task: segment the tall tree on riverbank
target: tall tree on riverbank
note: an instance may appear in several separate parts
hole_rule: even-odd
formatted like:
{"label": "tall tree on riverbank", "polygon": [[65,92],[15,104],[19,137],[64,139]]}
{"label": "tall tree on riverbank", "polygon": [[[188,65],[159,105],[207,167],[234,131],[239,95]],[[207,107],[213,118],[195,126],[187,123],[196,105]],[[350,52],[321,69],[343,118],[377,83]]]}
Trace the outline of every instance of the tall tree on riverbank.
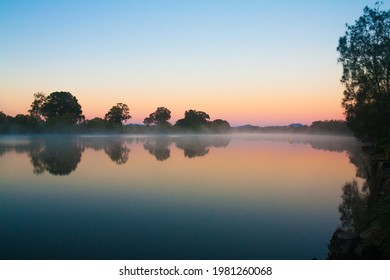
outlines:
{"label": "tall tree on riverbank", "polygon": [[365,6],[363,15],[356,21],[354,25],[347,25],[347,30],[344,36],[340,38],[337,50],[340,54],[338,61],[343,65],[343,73],[341,81],[345,86],[344,95],[342,102],[345,113],[347,124],[354,132],[357,137],[364,140],[377,140],[381,138],[390,136],[390,10],[384,11],[380,10],[380,3],[376,3],[375,10]]}
{"label": "tall tree on riverbank", "polygon": [[[43,99],[40,110],[40,114],[46,119],[46,123],[50,125],[58,126],[63,125],[73,125],[82,121],[86,118],[83,116],[81,106],[78,102],[77,98],[70,93],[60,91],[62,92],[55,92],[51,93],[48,97]],[[34,101],[32,107],[30,114],[32,114],[33,109]]]}
{"label": "tall tree on riverbank", "polygon": [[30,108],[28,111],[31,117],[32,117],[38,120],[43,120],[44,118],[42,114],[42,108],[45,103],[47,99],[46,95],[45,94],[41,92],[38,92],[34,94],[34,100],[30,106]]}
{"label": "tall tree on riverbank", "polygon": [[115,125],[122,125],[122,121],[126,121],[131,118],[131,117],[129,113],[129,108],[126,104],[120,103],[118,103],[110,109],[106,114],[105,116],[105,120],[109,122],[110,124]]}
{"label": "tall tree on riverbank", "polygon": [[187,111],[185,111],[185,115],[183,119],[179,119],[176,123],[176,126],[179,127],[189,129],[198,129],[207,125],[210,118],[210,116],[206,113],[202,111],[199,111],[191,109]]}
{"label": "tall tree on riverbank", "polygon": [[171,111],[168,109],[164,107],[158,107],[155,112],[151,113],[149,116],[144,119],[144,123],[145,125],[149,125],[154,124],[160,127],[168,126],[172,125],[169,122],[170,117],[171,119]]}

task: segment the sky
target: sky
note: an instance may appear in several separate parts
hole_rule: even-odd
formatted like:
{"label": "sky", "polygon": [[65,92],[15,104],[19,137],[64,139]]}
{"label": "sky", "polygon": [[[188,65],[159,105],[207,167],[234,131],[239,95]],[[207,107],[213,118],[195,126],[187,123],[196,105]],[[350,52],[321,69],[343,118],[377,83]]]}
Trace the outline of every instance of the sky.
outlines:
{"label": "sky", "polygon": [[[344,119],[341,103],[343,95],[343,86],[340,82],[342,70],[341,64],[337,63],[338,54],[337,50],[338,40],[346,31],[345,23],[352,24],[362,15],[364,6],[374,7],[376,0],[330,0],[324,1],[282,0],[276,1],[252,0],[210,0],[166,1],[162,0],[94,1],[67,0],[35,1],[0,0],[0,110],[9,115],[26,114],[36,92],[42,92],[48,95],[56,91],[67,91],[76,96],[87,119],[104,116],[111,107],[120,102],[128,105],[132,118],[127,123],[142,123],[144,118],[163,105],[172,111],[172,123],[183,117],[186,110],[192,109],[208,113],[212,119],[226,119],[233,125],[287,125],[291,123],[301,123],[310,125],[315,120]],[[385,0],[382,9],[389,9],[389,1]]]}

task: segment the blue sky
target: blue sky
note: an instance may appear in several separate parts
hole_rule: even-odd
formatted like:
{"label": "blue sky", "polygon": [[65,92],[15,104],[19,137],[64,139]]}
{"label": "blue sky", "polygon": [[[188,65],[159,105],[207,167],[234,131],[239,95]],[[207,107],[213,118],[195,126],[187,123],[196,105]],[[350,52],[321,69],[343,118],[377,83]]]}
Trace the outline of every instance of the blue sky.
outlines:
{"label": "blue sky", "polygon": [[[309,123],[317,119],[342,118],[341,100],[343,91],[340,83],[341,65],[337,64],[337,40],[346,30],[345,23],[353,23],[362,13],[363,8],[367,5],[372,7],[376,1],[345,0],[333,1],[161,1],[0,1],[0,110],[8,114],[26,113],[34,93],[40,91],[48,94],[57,90],[69,91],[78,98],[87,117],[102,116],[116,102],[123,102],[129,105],[133,118],[131,122],[138,123],[158,106],[168,106],[176,119],[182,116],[185,110],[190,108],[206,111],[213,118],[225,118],[236,124],[251,123],[261,125],[281,124],[291,122]],[[389,4],[385,3],[382,9],[389,9]]]}

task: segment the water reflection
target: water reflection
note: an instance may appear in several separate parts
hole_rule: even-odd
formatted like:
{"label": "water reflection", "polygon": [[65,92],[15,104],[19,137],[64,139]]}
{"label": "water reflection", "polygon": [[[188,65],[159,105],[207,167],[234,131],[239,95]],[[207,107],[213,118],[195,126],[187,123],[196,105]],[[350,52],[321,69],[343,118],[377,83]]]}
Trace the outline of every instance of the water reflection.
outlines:
{"label": "water reflection", "polygon": [[368,189],[366,183],[360,190],[358,184],[356,180],[351,182],[347,182],[343,187],[342,192],[342,201],[339,207],[340,219],[343,227],[346,231],[350,231],[361,232],[365,227],[367,199],[369,195]]}
{"label": "water reflection", "polygon": [[96,151],[103,150],[108,156],[112,161],[119,165],[124,164],[128,161],[131,150],[128,146],[135,140],[131,138],[113,137],[82,137],[78,139],[78,140],[84,148],[90,148]]}
{"label": "water reflection", "polygon": [[[136,136],[114,136],[53,137],[18,137],[0,138],[0,150],[3,155],[0,159],[0,204],[4,210],[0,222],[3,226],[0,232],[0,259],[209,259],[297,259],[326,258],[328,240],[338,218],[337,207],[340,191],[339,186],[349,178],[354,178],[354,168],[348,161],[346,153],[321,151],[312,148],[310,142],[296,143],[298,136],[281,136],[285,140],[265,139],[258,135],[206,136],[191,136],[169,135],[162,137],[140,135]],[[64,171],[56,171],[54,159],[60,157],[68,162]],[[65,154],[57,154],[56,149],[67,150]],[[48,176],[67,173],[71,176]],[[36,177],[31,170],[44,175]]]}
{"label": "water reflection", "polygon": [[81,160],[81,156],[84,150],[84,149],[78,142],[73,139],[61,138],[50,138],[34,139],[13,143],[13,145],[0,145],[0,156],[1,156],[8,152],[25,153],[27,154],[33,167],[33,173],[39,175],[47,171],[51,174],[56,175],[67,175],[74,171]]}
{"label": "water reflection", "polygon": [[[264,134],[260,139],[266,139],[269,141],[287,142],[292,145],[303,144],[309,145],[313,148],[317,150],[321,150],[335,152],[351,152],[357,148],[360,148],[359,144],[353,137],[345,136],[318,135],[296,134]],[[260,140],[258,138],[254,138],[249,134],[247,140]]]}
{"label": "water reflection", "polygon": [[56,175],[69,175],[72,171],[76,170],[77,166],[81,160],[81,156],[84,149],[78,142],[66,139],[56,139],[56,141],[35,141],[31,143],[30,148],[28,152],[33,169],[34,174],[41,174],[47,171],[51,174]]}
{"label": "water reflection", "polygon": [[136,144],[142,144],[143,148],[150,154],[154,156],[156,160],[162,162],[168,160],[171,156],[171,145],[175,145],[177,149],[183,150],[185,158],[192,159],[207,156],[212,148],[226,148],[229,144],[232,138],[236,137],[245,139],[247,141],[282,141],[290,143],[291,145],[304,144],[310,145],[315,149],[342,152],[346,151],[350,156],[351,162],[356,163],[361,157],[356,154],[358,150],[357,142],[351,137],[325,137],[298,135],[270,135],[212,136],[199,135],[183,136],[178,135],[164,136],[133,137],[119,136],[83,136],[79,137],[75,136],[59,137],[35,137],[19,139],[0,139],[0,156],[12,151],[19,153],[27,153],[33,168],[33,174],[42,174],[46,171],[53,175],[68,175],[76,169],[81,160],[82,155],[85,149],[92,149],[96,151],[103,150],[110,160],[119,165],[127,164],[131,150],[131,145]]}
{"label": "water reflection", "polygon": [[103,143],[103,147],[104,151],[112,161],[119,165],[124,164],[128,161],[129,157],[130,149],[127,145],[126,143],[128,143],[132,141],[132,139],[125,140],[123,139],[116,139],[111,138],[109,139],[104,141]]}
{"label": "water reflection", "polygon": [[89,148],[96,151],[103,150],[112,161],[119,165],[128,162],[130,150],[128,146],[134,139],[109,138],[101,137],[92,138],[82,137],[46,137],[42,138],[33,138],[27,141],[21,143],[17,143],[13,145],[0,145],[0,157],[6,153],[14,151],[18,153],[25,153],[29,156],[33,169],[33,174],[41,175],[46,171],[53,175],[68,175],[76,169],[81,160],[82,155],[85,149]]}
{"label": "water reflection", "polygon": [[170,151],[169,147],[172,143],[172,139],[168,137],[149,137],[151,138],[147,138],[143,139],[144,141],[143,145],[144,149],[148,151],[150,154],[155,156],[156,160],[160,161],[164,161],[168,159],[170,156]]}
{"label": "water reflection", "polygon": [[348,153],[350,160],[356,167],[356,175],[365,181],[360,185],[355,181],[345,183],[342,189],[341,201],[339,208],[341,226],[334,233],[330,241],[328,259],[390,259],[390,224],[389,220],[390,214],[390,161],[385,153],[366,147],[357,149],[353,149]]}
{"label": "water reflection", "polygon": [[228,146],[230,142],[230,138],[222,137],[206,137],[208,138],[200,137],[195,137],[185,137],[177,138],[175,142],[176,142],[176,147],[180,149],[184,150],[184,156],[191,159],[192,158],[206,156],[209,152],[210,147],[219,147],[224,148]]}

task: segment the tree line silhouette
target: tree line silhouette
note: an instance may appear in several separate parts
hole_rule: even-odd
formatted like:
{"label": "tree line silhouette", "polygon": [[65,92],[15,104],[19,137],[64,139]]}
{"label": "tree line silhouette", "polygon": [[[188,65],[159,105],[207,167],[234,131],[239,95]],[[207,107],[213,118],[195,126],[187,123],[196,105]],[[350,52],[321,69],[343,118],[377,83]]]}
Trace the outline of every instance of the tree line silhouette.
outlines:
{"label": "tree line silhouette", "polygon": [[357,181],[347,182],[343,187],[342,202],[339,207],[341,226],[334,232],[329,245],[328,259],[390,259],[390,225],[389,221],[390,209],[390,162],[389,158],[390,148],[390,10],[381,10],[382,2],[376,2],[376,8],[365,7],[361,16],[351,25],[347,24],[347,30],[344,36],[340,37],[337,49],[340,55],[337,61],[342,64],[343,70],[341,81],[345,86],[344,95],[342,102],[347,124],[358,139],[365,141],[368,145],[350,154],[350,161],[356,165],[357,176],[367,180],[360,188]]}
{"label": "tree line silhouette", "polygon": [[82,108],[75,96],[68,92],[61,91],[52,93],[48,96],[40,92],[34,94],[34,99],[27,114],[17,114],[15,117],[9,116],[0,111],[0,133],[49,133],[53,132],[78,133],[174,133],[190,132],[205,133],[252,132],[275,133],[290,133],[341,134],[351,134],[347,126],[345,121],[340,120],[318,121],[313,122],[310,126],[297,124],[293,124],[289,126],[277,126],[261,127],[249,125],[232,128],[227,120],[220,119],[210,120],[210,116],[205,112],[192,109],[185,111],[184,118],[177,120],[175,124],[170,123],[171,115],[171,111],[164,107],[159,107],[153,112],[144,118],[143,125],[125,125],[126,121],[132,118],[128,105],[124,103],[118,103],[110,108],[103,118],[97,117],[87,120],[83,114]]}
{"label": "tree line silhouette", "polygon": [[88,120],[83,114],[82,108],[76,97],[69,92],[58,91],[46,96],[43,92],[34,93],[34,99],[27,114],[19,114],[14,117],[8,116],[4,113],[0,111],[0,133],[13,132],[82,132],[159,132],[193,131],[200,132],[224,133],[230,131],[230,125],[228,121],[220,119],[211,121],[209,115],[204,112],[191,109],[184,112],[184,118],[180,119],[173,125],[168,121],[171,119],[171,111],[164,107],[158,107],[155,112],[150,113],[143,121],[144,126],[136,126],[132,127],[124,125],[126,121],[132,118],[128,105],[123,103],[118,103],[110,108],[103,118],[98,117]]}
{"label": "tree line silhouette", "polygon": [[352,129],[357,138],[366,141],[376,142],[379,140],[384,140],[382,146],[390,151],[390,35],[390,10],[381,10],[382,2],[377,2],[375,8],[364,7],[363,15],[358,18],[353,25],[347,25],[347,30],[344,36],[340,37],[337,49],[340,55],[337,61],[342,64],[343,70],[341,81],[345,86],[344,95],[342,102],[348,126]]}

